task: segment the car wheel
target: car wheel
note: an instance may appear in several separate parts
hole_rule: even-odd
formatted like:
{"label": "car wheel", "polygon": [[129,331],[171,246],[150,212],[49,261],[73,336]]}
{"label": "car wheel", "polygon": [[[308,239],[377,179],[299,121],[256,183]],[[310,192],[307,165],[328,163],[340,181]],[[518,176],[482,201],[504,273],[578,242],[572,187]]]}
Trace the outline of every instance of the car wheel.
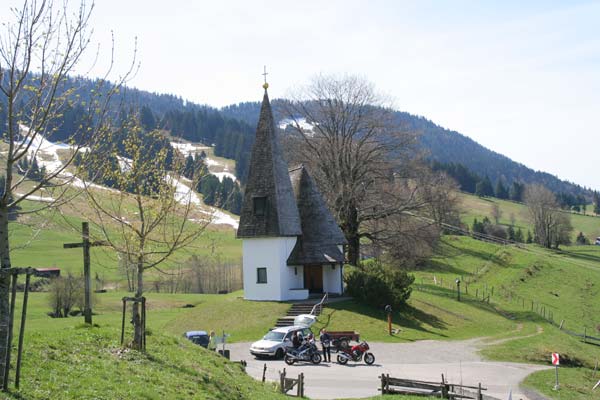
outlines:
{"label": "car wheel", "polygon": [[283,358],[284,354],[284,353],[283,349],[279,348],[279,350],[278,348],[275,354],[275,358],[277,359],[279,359]]}

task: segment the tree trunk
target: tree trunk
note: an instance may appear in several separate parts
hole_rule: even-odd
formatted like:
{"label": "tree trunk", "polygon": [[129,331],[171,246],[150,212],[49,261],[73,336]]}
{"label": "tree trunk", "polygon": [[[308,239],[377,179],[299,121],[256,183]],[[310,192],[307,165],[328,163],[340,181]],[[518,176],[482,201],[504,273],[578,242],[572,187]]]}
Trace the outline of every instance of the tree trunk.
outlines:
{"label": "tree trunk", "polygon": [[[134,327],[133,348],[140,350],[142,349],[143,338],[143,334],[141,306],[141,302],[133,302],[133,323]],[[137,289],[135,295],[138,299],[143,296],[143,273],[144,267],[143,256],[139,256],[137,264]]]}
{"label": "tree trunk", "polygon": [[348,211],[344,222],[343,222],[341,227],[348,242],[347,251],[347,262],[352,265],[358,266],[360,259],[360,241],[359,230],[358,213],[355,207],[351,207]]}
{"label": "tree trunk", "polygon": [[[0,388],[5,386],[4,378],[5,372],[5,366],[4,362],[7,350],[7,345],[9,333],[8,329],[9,321],[9,291],[10,275],[0,276]],[[8,208],[4,205],[0,205],[0,268],[5,269],[11,268],[11,263],[9,249],[8,224]]]}

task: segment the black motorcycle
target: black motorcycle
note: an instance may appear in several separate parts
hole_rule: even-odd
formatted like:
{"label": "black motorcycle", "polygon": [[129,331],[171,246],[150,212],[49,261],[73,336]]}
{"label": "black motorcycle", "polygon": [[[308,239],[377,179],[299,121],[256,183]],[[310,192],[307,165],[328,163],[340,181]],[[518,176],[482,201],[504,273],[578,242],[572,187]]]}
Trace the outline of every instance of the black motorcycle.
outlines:
{"label": "black motorcycle", "polygon": [[314,364],[318,364],[323,360],[316,345],[314,341],[309,342],[304,344],[297,348],[288,348],[284,357],[284,361],[289,365],[293,365],[296,361],[309,361]]}

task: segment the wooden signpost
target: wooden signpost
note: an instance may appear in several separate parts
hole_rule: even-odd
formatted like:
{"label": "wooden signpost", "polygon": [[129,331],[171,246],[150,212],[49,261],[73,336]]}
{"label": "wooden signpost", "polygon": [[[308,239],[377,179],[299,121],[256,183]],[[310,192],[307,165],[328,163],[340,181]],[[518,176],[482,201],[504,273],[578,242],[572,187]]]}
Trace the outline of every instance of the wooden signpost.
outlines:
{"label": "wooden signpost", "polygon": [[103,241],[90,242],[89,235],[89,226],[88,222],[82,222],[82,242],[76,243],[69,243],[63,244],[63,248],[67,249],[72,248],[83,248],[84,276],[84,283],[85,287],[84,298],[84,315],[85,323],[92,324],[91,293],[91,282],[90,259],[90,247],[101,246],[105,246],[108,244]]}

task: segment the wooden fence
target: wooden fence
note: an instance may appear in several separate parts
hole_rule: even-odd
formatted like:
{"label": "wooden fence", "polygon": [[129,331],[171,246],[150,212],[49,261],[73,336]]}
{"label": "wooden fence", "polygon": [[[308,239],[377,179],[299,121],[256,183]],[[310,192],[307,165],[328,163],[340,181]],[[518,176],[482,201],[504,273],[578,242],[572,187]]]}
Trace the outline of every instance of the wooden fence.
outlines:
{"label": "wooden fence", "polygon": [[390,377],[388,373],[380,375],[381,385],[379,390],[383,394],[398,394],[427,397],[434,397],[448,399],[465,399],[488,400],[499,400],[495,398],[482,393],[488,389],[481,387],[481,383],[477,386],[469,386],[446,383],[443,374],[441,382],[432,382],[406,379]]}
{"label": "wooden fence", "polygon": [[296,397],[304,397],[304,374],[300,373],[297,378],[287,378],[286,373],[286,369],[284,368],[283,372],[279,372],[280,378],[280,389],[281,393],[286,394],[290,391],[296,386]]}

